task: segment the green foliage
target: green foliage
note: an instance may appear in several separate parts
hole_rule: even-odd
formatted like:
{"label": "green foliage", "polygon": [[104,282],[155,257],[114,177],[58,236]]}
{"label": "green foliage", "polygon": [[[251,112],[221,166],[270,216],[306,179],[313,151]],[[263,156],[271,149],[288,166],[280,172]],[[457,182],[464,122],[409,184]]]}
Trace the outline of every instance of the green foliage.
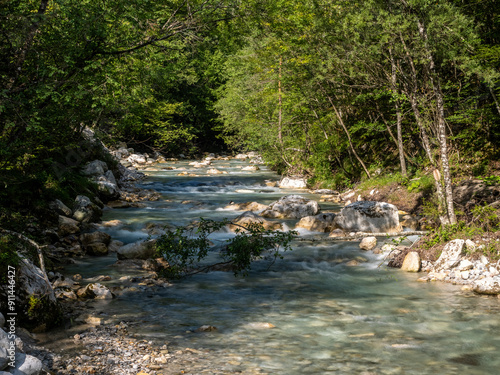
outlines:
{"label": "green foliage", "polygon": [[471,226],[464,222],[465,221],[461,221],[456,224],[445,226],[440,227],[435,229],[428,235],[424,239],[423,243],[424,247],[428,248],[432,248],[433,246],[440,245],[444,244],[452,240],[457,239],[470,238],[481,234],[485,231],[480,227],[475,226]]}
{"label": "green foliage", "polygon": [[4,285],[7,283],[8,269],[9,265],[14,267],[18,265],[20,259],[17,253],[15,241],[9,236],[1,236],[0,239],[0,284]]}
{"label": "green foliage", "polygon": [[480,227],[486,231],[496,231],[500,230],[500,210],[490,205],[481,206],[477,205],[472,209],[473,218],[470,222]]}
{"label": "green foliage", "polygon": [[[215,265],[205,265],[201,263],[209,254],[211,246],[209,235],[232,223],[227,219],[217,222],[210,220],[201,219],[195,232],[194,228],[181,227],[174,230],[167,230],[165,234],[159,237],[156,244],[157,253],[165,259],[170,266],[164,270],[165,277],[176,278],[209,270]],[[282,256],[278,249],[291,250],[290,244],[297,232],[292,231],[285,232],[266,230],[259,224],[250,224],[237,230],[236,236],[226,241],[220,253],[222,261],[216,264],[230,266],[234,271],[235,275],[245,274],[250,270],[252,261],[263,258],[265,252],[272,250],[270,256],[275,259]]]}

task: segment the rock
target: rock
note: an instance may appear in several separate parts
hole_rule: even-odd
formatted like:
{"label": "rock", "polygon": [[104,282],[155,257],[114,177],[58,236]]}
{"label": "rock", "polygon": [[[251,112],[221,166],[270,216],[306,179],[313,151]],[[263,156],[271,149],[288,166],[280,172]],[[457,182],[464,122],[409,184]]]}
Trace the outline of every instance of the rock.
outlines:
{"label": "rock", "polygon": [[5,325],[5,319],[4,315],[0,312],[0,329],[2,329]]}
{"label": "rock", "polygon": [[99,283],[91,283],[85,287],[78,290],[77,293],[78,297],[82,298],[91,299],[111,299],[114,297],[110,290],[105,286]]}
{"label": "rock", "polygon": [[107,245],[109,245],[109,244],[111,240],[111,236],[108,234],[104,232],[98,231],[94,231],[96,232],[86,233],[80,235],[80,240],[84,246],[88,245],[92,243],[103,243]]}
{"label": "rock", "polygon": [[217,331],[217,328],[215,326],[207,325],[203,325],[195,330],[195,332],[206,332]]}
{"label": "rock", "polygon": [[245,160],[245,159],[249,158],[249,155],[245,154],[238,154],[233,158],[241,160]]}
{"label": "rock", "polygon": [[78,195],[75,200],[75,207],[73,215],[73,219],[74,219],[82,223],[87,223],[94,222],[99,220],[102,214],[102,210],[87,197],[82,195]]}
{"label": "rock", "polygon": [[82,234],[80,237],[80,241],[82,242],[82,245],[86,252],[91,255],[106,255],[108,252],[108,246],[111,240],[111,236],[104,232],[95,231],[95,232]]}
{"label": "rock", "polygon": [[278,185],[280,188],[299,189],[306,189],[307,187],[307,183],[306,179],[302,178],[297,178],[285,177],[280,181]]}
{"label": "rock", "polygon": [[312,200],[307,199],[299,195],[288,195],[269,205],[269,208],[265,210],[260,215],[267,218],[292,218],[299,219],[308,216],[312,216],[318,214],[320,208],[317,202]]}
{"label": "rock", "polygon": [[465,242],[466,250],[470,253],[476,252],[477,246],[472,240],[468,239]]}
{"label": "rock", "polygon": [[60,215],[59,218],[58,230],[58,234],[63,237],[68,235],[70,234],[74,234],[80,232],[79,222],[73,219],[63,216]]}
{"label": "rock", "polygon": [[404,215],[400,223],[402,227],[410,229],[415,231],[418,230],[420,225],[419,222],[418,218],[415,217],[410,215]]}
{"label": "rock", "polygon": [[261,169],[257,166],[247,166],[240,169],[243,171],[258,171]]}
{"label": "rock", "polygon": [[11,374],[16,375],[37,375],[41,373],[43,366],[42,362],[37,358],[33,356],[22,353],[18,352],[20,353],[16,353],[15,360],[15,369],[10,371]]}
{"label": "rock", "polygon": [[107,199],[106,200],[118,198],[120,196],[118,184],[112,171],[108,170],[105,174],[99,176],[94,179],[98,186],[98,189],[103,198]]}
{"label": "rock", "polygon": [[227,174],[227,172],[225,171],[221,171],[215,168],[211,168],[207,170],[207,174],[214,175],[223,174]]}
{"label": "rock", "polygon": [[155,253],[155,248],[156,240],[151,240],[147,241],[140,241],[128,244],[123,246],[118,249],[117,253],[118,259],[147,259],[153,257]]}
{"label": "rock", "polygon": [[56,299],[51,285],[43,271],[26,258],[21,258],[17,269],[16,298],[16,307],[19,314],[19,321],[22,320],[26,328],[34,328],[45,325],[51,327],[58,323],[61,316],[61,310],[59,304]]}
{"label": "rock", "polygon": [[492,278],[486,278],[475,282],[473,286],[473,290],[474,292],[479,294],[494,295],[500,295],[500,279],[496,277]]}
{"label": "rock", "polygon": [[118,252],[119,248],[124,245],[124,243],[120,241],[116,240],[111,240],[108,246],[108,251],[111,252]]}
{"label": "rock", "polygon": [[363,238],[359,245],[360,249],[365,250],[371,250],[375,248],[377,244],[377,241],[376,237],[372,237],[367,237]]}
{"label": "rock", "polygon": [[249,329],[263,330],[261,329],[270,329],[275,328],[275,325],[272,324],[267,322],[252,322],[250,323],[246,324],[242,327],[244,328]]}
{"label": "rock", "polygon": [[108,167],[106,163],[103,161],[98,160],[94,160],[94,161],[88,163],[84,166],[82,170],[82,174],[86,176],[98,176],[103,175],[108,171]]}
{"label": "rock", "polygon": [[133,153],[135,154],[131,154],[127,159],[130,163],[137,164],[146,164],[147,160],[145,156],[141,154],[137,154]]}
{"label": "rock", "polygon": [[7,348],[0,346],[0,374],[4,371],[1,371],[8,367],[8,364],[10,360],[9,358],[9,354],[7,350]]}
{"label": "rock", "polygon": [[434,265],[434,270],[439,271],[448,270],[456,266],[460,263],[462,254],[465,246],[465,241],[460,239],[456,239],[449,242],[444,247],[440,256]]}
{"label": "rock", "polygon": [[340,229],[336,229],[331,232],[330,231],[329,237],[344,237],[346,235],[344,231]]}
{"label": "rock", "polygon": [[262,211],[269,207],[267,205],[256,202],[248,202],[246,203],[232,203],[224,207],[224,209],[230,210],[249,211]]}
{"label": "rock", "polygon": [[341,196],[339,194],[335,195],[331,194],[326,194],[328,195],[321,195],[320,200],[320,202],[327,202],[340,203],[342,199],[341,200]]}
{"label": "rock", "polygon": [[75,292],[72,290],[68,288],[56,288],[54,292],[57,299],[62,300],[67,300],[65,299],[73,300],[77,300],[77,296]]}
{"label": "rock", "polygon": [[57,214],[69,217],[72,215],[72,210],[66,206],[63,202],[58,199],[55,200],[49,203],[49,208],[55,211]]}
{"label": "rock", "polygon": [[307,216],[300,219],[300,221],[296,224],[295,228],[303,228],[311,231],[324,232],[331,232],[334,227],[334,223],[335,213],[323,213],[325,214],[320,214],[313,216]]}
{"label": "rock", "polygon": [[471,269],[475,266],[474,265],[470,260],[467,259],[463,259],[458,266],[458,270],[462,271],[466,271]]}
{"label": "rock", "polygon": [[243,230],[242,226],[244,227],[250,225],[248,224],[253,224],[258,223],[263,225],[264,229],[277,230],[282,228],[282,224],[268,221],[250,211],[248,211],[243,213],[231,222],[238,225],[229,224],[229,229],[233,232],[237,230]]}
{"label": "rock", "polygon": [[335,224],[340,228],[346,232],[389,233],[397,233],[401,231],[401,227],[399,220],[398,209],[394,205],[382,202],[368,201],[358,201],[350,204],[342,209],[340,213],[335,218]]}
{"label": "rock", "polygon": [[123,185],[129,182],[139,181],[140,180],[145,178],[146,176],[144,173],[128,168],[119,163],[118,165],[118,169],[120,176],[119,180],[118,182]]}
{"label": "rock", "polygon": [[418,252],[412,251],[408,253],[407,253],[404,259],[403,263],[401,267],[401,270],[409,272],[419,272],[421,268],[421,261]]}

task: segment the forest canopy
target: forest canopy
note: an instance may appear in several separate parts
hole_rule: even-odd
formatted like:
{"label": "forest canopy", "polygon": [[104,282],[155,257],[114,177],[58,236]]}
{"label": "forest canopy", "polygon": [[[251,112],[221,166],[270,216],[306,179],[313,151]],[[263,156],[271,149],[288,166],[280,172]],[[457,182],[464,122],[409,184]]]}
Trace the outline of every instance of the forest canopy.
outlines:
{"label": "forest canopy", "polygon": [[2,178],[0,197],[2,207],[36,206],[40,200],[76,193],[78,178],[74,167],[61,176],[52,167],[66,159],[69,151],[82,145],[81,133],[87,127],[94,129],[108,146],[121,142],[140,150],[174,156],[180,153],[192,156],[205,151],[252,150],[260,151],[269,165],[282,174],[299,174],[324,187],[341,188],[379,173],[400,173],[403,179],[423,170],[437,170],[436,191],[445,221],[454,222],[450,184],[460,175],[486,176],[490,160],[498,160],[500,137],[499,71],[500,61],[499,3],[494,0],[445,0],[352,1],[336,0],[170,0],[95,0],[0,0],[0,174]]}

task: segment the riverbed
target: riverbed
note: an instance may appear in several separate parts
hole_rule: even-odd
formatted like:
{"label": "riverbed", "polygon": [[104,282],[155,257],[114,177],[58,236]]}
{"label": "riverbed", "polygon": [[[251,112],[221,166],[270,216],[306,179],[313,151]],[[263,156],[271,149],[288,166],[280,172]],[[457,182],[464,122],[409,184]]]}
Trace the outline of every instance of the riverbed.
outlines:
{"label": "riverbed", "polygon": [[[134,336],[174,350],[188,348],[207,354],[209,359],[203,365],[192,363],[198,374],[220,368],[227,373],[283,374],[495,374],[500,366],[500,335],[500,299],[477,296],[454,285],[441,283],[417,283],[418,274],[410,274],[380,265],[383,256],[360,250],[357,242],[325,241],[295,241],[292,246],[293,250],[274,263],[265,259],[256,262],[246,277],[236,277],[230,272],[211,272],[172,282],[166,287],[137,286],[114,299],[97,303],[95,310],[111,322],[139,322],[128,329]],[[232,160],[228,161],[213,161],[211,166],[228,174],[207,175],[207,168],[193,168],[185,161],[160,164],[157,171],[147,171],[148,177],[140,186],[157,190],[163,197],[157,202],[145,202],[146,206],[105,210],[103,221],[120,220],[119,226],[99,228],[107,232],[115,239],[127,243],[148,238],[146,226],[159,225],[177,226],[190,224],[201,217],[215,220],[236,218],[241,212],[224,208],[231,203],[256,202],[268,204],[287,194],[299,194],[319,201],[319,195],[267,186],[266,182],[279,180],[277,175],[260,165],[260,171],[242,171],[242,167],[249,166],[248,161]],[[86,278],[102,275],[112,276],[107,286],[117,286],[125,271],[111,266],[116,260],[116,253],[108,256],[80,259],[65,270],[66,275],[81,274]],[[342,206],[334,203],[319,203],[323,211],[338,212]],[[233,234],[223,232],[212,235],[213,242],[222,242]],[[281,220],[287,229],[293,229],[297,220]],[[211,326],[215,328],[200,333],[201,326]],[[158,373],[170,374],[168,364]],[[391,242],[390,238],[381,238],[378,243]],[[301,230],[301,235],[319,234]],[[178,175],[186,170],[189,175]],[[161,168],[174,167],[171,171]]]}

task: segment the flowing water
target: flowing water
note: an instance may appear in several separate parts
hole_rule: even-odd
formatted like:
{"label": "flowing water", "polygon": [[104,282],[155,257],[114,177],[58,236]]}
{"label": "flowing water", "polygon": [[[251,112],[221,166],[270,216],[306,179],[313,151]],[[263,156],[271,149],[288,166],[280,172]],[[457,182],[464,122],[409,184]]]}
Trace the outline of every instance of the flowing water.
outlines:
{"label": "flowing water", "polygon": [[[143,288],[102,304],[99,308],[114,319],[142,321],[138,336],[176,347],[186,347],[210,351],[214,365],[223,366],[230,373],[247,372],[277,374],[497,374],[500,367],[500,299],[477,296],[461,291],[460,287],[442,283],[416,283],[418,275],[406,273],[380,265],[381,256],[359,250],[357,242],[318,242],[296,241],[291,251],[270,267],[270,262],[265,260],[257,262],[247,277],[235,278],[232,273],[218,272],[197,275],[174,283],[168,288]],[[319,197],[296,191],[266,187],[265,179],[277,180],[277,176],[270,171],[244,172],[241,167],[248,164],[241,161],[218,161],[214,166],[229,173],[224,175],[208,176],[190,169],[186,162],[176,162],[175,167],[184,167],[198,176],[177,176],[179,170],[152,172],[142,187],[155,189],[163,194],[163,200],[147,203],[147,207],[106,210],[103,220],[120,220],[122,225],[104,229],[115,238],[127,243],[148,237],[143,228],[148,222],[168,225],[186,225],[201,217],[213,219],[233,218],[240,214],[223,208],[231,202],[271,202],[286,194],[299,193],[315,200]],[[116,272],[109,265],[115,261],[115,254],[107,257],[85,259],[68,269],[68,273],[80,273],[87,277]],[[217,327],[217,331],[198,333],[193,331],[204,324]],[[323,210],[338,211],[341,207],[334,204],[320,204]],[[231,234],[219,233],[214,236],[214,241],[226,239]],[[353,259],[360,261],[358,266],[348,266],[347,262]],[[287,226],[293,229],[294,221],[286,221]]]}

